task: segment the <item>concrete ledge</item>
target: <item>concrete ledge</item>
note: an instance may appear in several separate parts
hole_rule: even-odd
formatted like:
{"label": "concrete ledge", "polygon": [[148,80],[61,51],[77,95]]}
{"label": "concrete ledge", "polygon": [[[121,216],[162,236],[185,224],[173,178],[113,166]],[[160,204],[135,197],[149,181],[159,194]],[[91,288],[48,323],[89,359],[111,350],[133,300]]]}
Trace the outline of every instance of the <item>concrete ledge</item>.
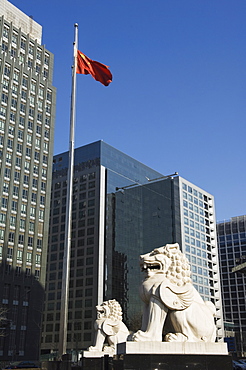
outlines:
{"label": "concrete ledge", "polygon": [[113,354],[109,354],[105,352],[101,351],[83,351],[83,357],[86,358],[100,358],[105,356],[106,355],[110,356],[108,357],[113,357]]}
{"label": "concrete ledge", "polygon": [[117,345],[117,355],[126,354],[193,354],[216,355],[228,355],[227,344],[222,342],[214,343],[192,342],[125,342]]}

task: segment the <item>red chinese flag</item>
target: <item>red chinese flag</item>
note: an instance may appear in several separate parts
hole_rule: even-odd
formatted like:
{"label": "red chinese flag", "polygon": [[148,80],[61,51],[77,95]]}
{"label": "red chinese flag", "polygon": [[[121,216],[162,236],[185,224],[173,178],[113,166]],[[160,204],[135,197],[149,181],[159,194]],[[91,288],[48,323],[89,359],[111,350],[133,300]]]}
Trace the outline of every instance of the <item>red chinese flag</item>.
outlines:
{"label": "red chinese flag", "polygon": [[112,81],[112,75],[110,71],[107,66],[101,63],[92,60],[78,50],[77,53],[77,68],[76,73],[81,74],[86,74],[84,75],[90,74],[96,80],[102,83],[103,85],[108,86]]}

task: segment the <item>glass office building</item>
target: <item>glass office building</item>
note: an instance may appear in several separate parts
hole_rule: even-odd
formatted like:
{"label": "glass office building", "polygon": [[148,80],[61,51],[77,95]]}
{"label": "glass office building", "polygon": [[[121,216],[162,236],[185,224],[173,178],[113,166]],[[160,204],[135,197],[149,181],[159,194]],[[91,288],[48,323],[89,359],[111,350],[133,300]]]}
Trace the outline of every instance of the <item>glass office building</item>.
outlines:
{"label": "glass office building", "polygon": [[[102,141],[98,141],[75,150],[75,158],[72,213],[72,241],[69,300],[67,349],[78,352],[92,344],[94,334],[93,323],[96,317],[95,306],[105,300],[115,298],[121,303],[124,313],[124,321],[133,329],[139,329],[141,314],[141,302],[137,292],[142,278],[139,266],[139,255],[148,252],[167,243],[178,242],[192,264],[193,281],[204,299],[210,299],[216,304],[217,314],[218,339],[223,336],[217,253],[217,245],[215,236],[214,201],[211,195],[178,176],[164,176],[114,148]],[[45,309],[42,340],[42,353],[57,352],[59,338],[60,306],[65,224],[68,156],[67,152],[54,157],[48,261]]]}
{"label": "glass office building", "polygon": [[219,254],[221,270],[222,295],[225,326],[226,332],[231,331],[228,336],[235,336],[235,349],[238,356],[246,356],[246,304],[245,300],[246,292],[246,280],[245,273],[232,271],[233,268],[238,265],[246,262],[246,217],[244,214],[243,216],[233,217],[229,220],[218,222],[217,227]]}
{"label": "glass office building", "polygon": [[9,361],[39,359],[39,351],[42,309],[46,272],[46,267],[49,221],[50,193],[52,169],[55,104],[56,91],[52,85],[53,65],[53,55],[41,45],[42,27],[6,0],[1,0],[0,7],[0,73],[1,77],[0,96],[0,151],[1,173],[0,179],[1,199],[0,222],[0,243],[1,277],[0,302],[6,313],[7,320],[3,329],[4,335],[0,337],[0,360]]}
{"label": "glass office building", "polygon": [[[181,177],[175,176],[157,180],[144,185],[117,191],[115,195],[113,218],[115,223],[115,228],[112,248],[108,242],[107,259],[112,250],[112,271],[110,279],[112,290],[111,295],[119,300],[124,308],[127,322],[134,322],[141,312],[138,295],[136,295],[137,287],[141,280],[141,274],[136,269],[136,260],[139,255],[150,251],[165,244],[178,242],[183,252],[191,263],[192,280],[194,285],[204,300],[211,300],[216,306],[216,312],[217,335],[220,340],[223,336],[223,329],[221,305],[221,295],[217,247],[216,234],[216,227],[213,196]],[[121,263],[122,269],[118,268]]]}

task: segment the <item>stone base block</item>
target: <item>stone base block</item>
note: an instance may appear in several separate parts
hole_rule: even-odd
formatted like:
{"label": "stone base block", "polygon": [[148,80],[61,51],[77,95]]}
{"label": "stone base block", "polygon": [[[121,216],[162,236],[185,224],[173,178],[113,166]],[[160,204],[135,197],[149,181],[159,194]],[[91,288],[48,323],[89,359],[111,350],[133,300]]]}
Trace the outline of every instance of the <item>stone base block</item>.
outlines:
{"label": "stone base block", "polygon": [[118,355],[114,360],[115,367],[108,367],[108,369],[127,370],[232,370],[232,358],[227,355],[192,355],[182,354],[176,355],[164,354],[160,355],[156,354],[130,354],[126,355]]}
{"label": "stone base block", "polygon": [[222,342],[215,343],[193,342],[125,342],[117,345],[117,355],[124,354],[190,354],[223,355],[228,355],[227,344]]}
{"label": "stone base block", "polygon": [[[106,354],[102,352],[100,357],[98,353],[98,357],[87,357],[83,356],[82,361],[82,369],[85,370],[109,370],[118,369],[117,362],[119,361],[113,361],[113,358]],[[122,361],[120,361],[120,365],[122,366]]]}
{"label": "stone base block", "polygon": [[106,352],[100,351],[83,351],[83,357],[86,358],[100,358],[106,356],[104,355],[111,357],[113,357],[113,354],[107,354]]}

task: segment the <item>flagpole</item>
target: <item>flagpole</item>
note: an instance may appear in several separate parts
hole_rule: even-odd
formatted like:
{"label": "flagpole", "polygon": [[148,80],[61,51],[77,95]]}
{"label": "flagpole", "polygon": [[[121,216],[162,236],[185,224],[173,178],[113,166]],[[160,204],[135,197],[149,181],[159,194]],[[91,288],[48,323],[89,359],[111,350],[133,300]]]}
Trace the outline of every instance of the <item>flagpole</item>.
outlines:
{"label": "flagpole", "polygon": [[60,325],[58,355],[59,359],[64,354],[66,354],[67,340],[67,331],[68,311],[69,289],[70,264],[71,244],[71,225],[72,203],[73,183],[74,161],[74,142],[75,120],[76,89],[76,81],[77,59],[78,37],[78,25],[76,22],[74,25],[74,38],[73,49],[74,53],[73,57],[72,76],[71,108],[70,113],[70,129],[69,152],[69,162],[68,167],[67,188],[66,210],[65,233],[65,238],[64,249],[63,264],[62,285],[61,300]]}

